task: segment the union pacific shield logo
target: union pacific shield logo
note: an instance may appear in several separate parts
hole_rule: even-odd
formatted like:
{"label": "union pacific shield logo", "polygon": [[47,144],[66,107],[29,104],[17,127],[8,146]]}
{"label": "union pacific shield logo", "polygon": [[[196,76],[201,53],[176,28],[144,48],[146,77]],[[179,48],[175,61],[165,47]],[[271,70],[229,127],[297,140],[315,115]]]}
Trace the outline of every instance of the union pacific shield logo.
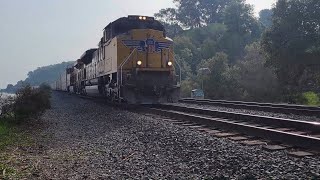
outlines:
{"label": "union pacific shield logo", "polygon": [[171,47],[172,43],[173,42],[160,42],[156,41],[153,39],[146,39],[145,41],[137,40],[124,40],[122,41],[125,46],[129,48],[137,48],[138,51],[144,52],[148,51],[149,53],[153,53],[157,52],[160,53],[162,49],[168,49]]}

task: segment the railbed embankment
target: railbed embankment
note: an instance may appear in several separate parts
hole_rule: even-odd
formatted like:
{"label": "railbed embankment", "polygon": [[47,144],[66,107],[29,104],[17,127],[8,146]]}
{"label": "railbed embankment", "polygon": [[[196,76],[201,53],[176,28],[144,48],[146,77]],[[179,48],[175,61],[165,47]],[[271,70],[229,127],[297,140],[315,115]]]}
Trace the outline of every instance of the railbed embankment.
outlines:
{"label": "railbed embankment", "polygon": [[307,179],[320,176],[320,157],[293,158],[282,151],[270,152],[264,150],[259,146],[246,146],[224,138],[217,138],[190,128],[165,121],[160,116],[146,115],[125,111],[86,99],[80,98],[66,93],[54,92],[52,99],[52,108],[46,111],[40,119],[44,124],[43,130],[34,134],[37,146],[23,151],[23,162],[32,168],[28,178],[79,179],[125,179],[129,178],[138,179],[148,178],[157,179],[174,179],[241,178],[246,179],[254,177],[261,178]]}

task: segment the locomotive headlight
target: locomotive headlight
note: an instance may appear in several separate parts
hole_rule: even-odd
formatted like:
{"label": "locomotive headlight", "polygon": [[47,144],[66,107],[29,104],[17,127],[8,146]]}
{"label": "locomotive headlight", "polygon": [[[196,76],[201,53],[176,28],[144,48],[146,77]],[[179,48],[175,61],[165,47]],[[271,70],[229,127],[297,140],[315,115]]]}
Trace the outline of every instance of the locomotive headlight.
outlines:
{"label": "locomotive headlight", "polygon": [[140,16],[139,19],[142,20],[143,18],[144,17]]}
{"label": "locomotive headlight", "polygon": [[141,19],[145,20],[148,18],[144,17]]}
{"label": "locomotive headlight", "polygon": [[142,61],[138,60],[140,61],[137,61],[137,65],[140,66],[142,65]]}
{"label": "locomotive headlight", "polygon": [[167,64],[168,66],[172,66],[173,64],[170,60]]}

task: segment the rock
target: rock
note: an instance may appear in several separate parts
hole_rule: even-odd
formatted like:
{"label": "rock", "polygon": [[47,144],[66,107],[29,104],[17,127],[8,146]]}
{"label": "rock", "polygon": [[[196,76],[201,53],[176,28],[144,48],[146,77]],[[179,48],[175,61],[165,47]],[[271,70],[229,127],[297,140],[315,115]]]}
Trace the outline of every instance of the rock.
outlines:
{"label": "rock", "polygon": [[281,152],[270,152],[262,150],[262,147],[251,147],[223,138],[218,138],[202,132],[167,121],[163,121],[160,117],[156,118],[122,110],[89,100],[80,98],[62,93],[53,93],[52,102],[52,109],[46,111],[40,119],[46,126],[41,133],[47,136],[35,135],[35,140],[44,145],[43,152],[49,158],[39,158],[44,155],[30,154],[25,154],[39,169],[39,177],[49,177],[53,179],[182,179],[277,179],[281,178],[288,179],[308,179],[320,173],[320,158],[316,156],[305,159],[298,159],[286,156]]}

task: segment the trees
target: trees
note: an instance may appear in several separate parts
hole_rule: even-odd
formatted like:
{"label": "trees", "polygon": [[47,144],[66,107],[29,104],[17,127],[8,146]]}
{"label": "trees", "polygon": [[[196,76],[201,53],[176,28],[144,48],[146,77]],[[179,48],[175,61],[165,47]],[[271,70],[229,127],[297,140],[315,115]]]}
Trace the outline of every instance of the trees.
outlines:
{"label": "trees", "polygon": [[[171,8],[160,10],[160,12],[155,14],[156,18],[163,22],[165,26],[168,26],[170,32],[174,37],[176,57],[183,66],[182,76],[185,81],[182,85],[183,94],[188,95],[191,93],[186,91],[198,87],[203,78],[206,81],[205,86],[206,94],[212,98],[225,98],[236,97],[238,93],[237,83],[231,73],[232,68],[236,61],[242,59],[245,46],[260,37],[261,29],[257,20],[254,16],[252,6],[245,4],[245,0],[173,0],[177,3],[177,8]],[[197,72],[202,65],[207,65],[211,64],[212,73],[205,77],[200,77]],[[172,31],[173,24],[184,28],[184,30]]]}
{"label": "trees", "polygon": [[185,31],[180,35],[174,38],[175,46],[175,53],[180,57],[182,61],[186,62],[191,68],[193,74],[197,74],[197,67],[202,60],[212,58],[216,53],[221,51],[222,47],[220,46],[222,43],[222,38],[226,31],[226,26],[222,24],[211,24],[206,27],[188,30]]}
{"label": "trees", "polygon": [[[213,98],[234,98],[246,100],[274,100],[278,98],[279,86],[283,96],[289,95],[289,98],[296,94],[309,91],[320,92],[320,1],[314,0],[279,0],[273,9],[264,9],[259,14],[259,20],[253,16],[253,8],[242,0],[175,0],[177,8],[159,11],[164,15],[160,15],[169,23],[175,22],[184,29],[175,33],[175,53],[186,66],[189,71],[183,75],[192,85],[199,84],[198,69],[203,65],[213,64],[218,67],[207,77],[206,90],[212,91],[208,95]],[[291,99],[283,98],[284,102]],[[264,30],[263,37],[260,36]],[[227,55],[222,57],[221,53]]]}
{"label": "trees", "polygon": [[244,54],[244,49],[246,45],[252,43],[260,37],[261,33],[261,28],[258,22],[255,18],[253,14],[253,8],[251,5],[245,4],[245,2],[241,0],[234,0],[226,9],[224,15],[224,23],[227,27],[228,31],[224,39],[224,44],[225,50],[228,54],[230,58],[231,62],[235,62],[237,59],[241,59]]}
{"label": "trees", "polygon": [[278,82],[277,78],[273,69],[265,65],[266,59],[264,54],[261,48],[260,43],[255,42],[251,44],[246,46],[245,51],[245,56],[243,60],[238,62],[234,67],[232,73],[231,73],[239,84],[242,91],[240,95],[242,99],[254,101],[270,101],[270,100],[274,101],[279,99],[279,95],[278,93],[279,89]]}
{"label": "trees", "polygon": [[178,4],[177,11],[178,15],[177,17],[180,22],[187,28],[195,28],[204,26],[209,24],[216,23],[223,23],[223,14],[226,8],[231,2],[236,0],[173,0]]}
{"label": "trees", "polygon": [[167,35],[168,36],[172,38],[173,38],[182,32],[183,30],[181,26],[178,24],[182,24],[177,20],[177,13],[176,9],[172,8],[169,8],[165,9],[161,9],[157,14],[156,12],[155,16],[158,20],[162,22],[162,23],[165,27]]}
{"label": "trees", "polygon": [[199,64],[198,69],[203,68],[209,68],[211,73],[204,77],[201,77],[200,73],[198,76],[199,85],[201,80],[205,81],[204,82],[204,87],[205,95],[207,98],[216,99],[237,99],[238,93],[237,83],[234,81],[233,76],[230,75],[230,71],[231,69],[228,61],[228,55],[222,52],[219,52],[213,57],[207,60],[202,61],[200,65]]}
{"label": "trees", "polygon": [[264,9],[260,11],[259,14],[259,20],[263,25],[266,28],[270,28],[272,24],[272,19],[273,11],[270,9]]}
{"label": "trees", "polygon": [[182,26],[187,29],[192,29],[205,26],[209,24],[216,23],[224,23],[223,15],[226,8],[231,2],[235,1],[240,2],[240,0],[173,0],[177,5],[177,9],[171,8],[163,9],[156,13],[155,17],[163,22],[170,24],[178,24]]}
{"label": "trees", "polygon": [[179,20],[184,27],[189,28],[194,28],[201,27],[204,22],[203,23],[202,15],[200,7],[200,4],[198,0],[173,0],[178,4],[177,13],[177,20]]}
{"label": "trees", "polygon": [[183,31],[182,27],[177,24],[173,24],[163,23],[164,26],[166,30],[166,36],[172,38],[173,38],[182,33]]}
{"label": "trees", "polygon": [[270,29],[265,33],[262,41],[263,47],[268,56],[267,63],[271,66],[275,68],[282,87],[285,94],[289,93],[291,94],[300,93],[305,90],[316,91],[320,92],[317,78],[320,72],[320,66],[319,62],[320,54],[320,1],[314,0],[306,1],[308,0],[279,0],[273,10],[274,13],[273,18],[273,23]]}
{"label": "trees", "polygon": [[232,1],[233,0],[199,0],[199,8],[200,8],[203,15],[202,16],[203,21],[207,24],[218,23],[223,23],[224,19],[223,20],[223,15],[226,8]]}
{"label": "trees", "polygon": [[[244,50],[245,46],[257,40],[261,36],[262,29],[253,14],[253,9],[251,5],[246,4],[244,0],[173,0],[177,3],[177,8],[169,8],[160,10],[159,13],[155,14],[156,18],[163,22],[168,29],[168,34],[175,37],[180,36],[187,36],[200,50],[189,49],[195,57],[194,64],[190,64],[192,69],[195,70],[194,65],[196,65],[203,59],[207,59],[213,57],[216,52],[225,52],[229,57],[231,63],[233,63],[244,55]],[[181,27],[188,31],[182,31]]]}

